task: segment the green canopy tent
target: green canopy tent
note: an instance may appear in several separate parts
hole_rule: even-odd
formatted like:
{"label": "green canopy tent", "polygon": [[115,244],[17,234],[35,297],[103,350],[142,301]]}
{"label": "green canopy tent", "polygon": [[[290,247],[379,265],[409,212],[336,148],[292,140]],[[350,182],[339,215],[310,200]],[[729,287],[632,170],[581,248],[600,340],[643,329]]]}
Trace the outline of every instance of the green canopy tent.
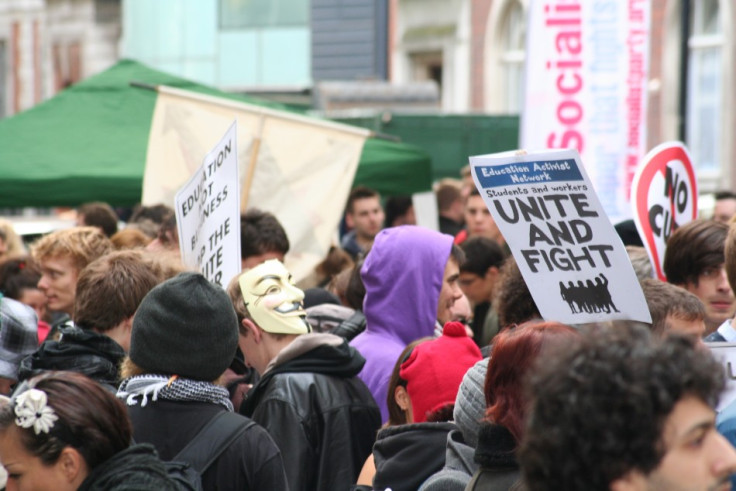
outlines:
{"label": "green canopy tent", "polygon": [[[129,85],[134,81],[152,85],[166,85],[210,95],[283,109],[283,107],[250,97],[230,94],[155,70],[130,60],[122,60],[114,66],[63,91],[54,97],[24,112],[0,121],[0,207],[14,207],[75,206],[84,202],[100,200],[115,205],[131,205],[140,201],[149,132],[157,92]],[[415,146],[370,138],[365,142],[354,183],[372,187],[385,195],[408,194],[431,190],[431,157]]]}

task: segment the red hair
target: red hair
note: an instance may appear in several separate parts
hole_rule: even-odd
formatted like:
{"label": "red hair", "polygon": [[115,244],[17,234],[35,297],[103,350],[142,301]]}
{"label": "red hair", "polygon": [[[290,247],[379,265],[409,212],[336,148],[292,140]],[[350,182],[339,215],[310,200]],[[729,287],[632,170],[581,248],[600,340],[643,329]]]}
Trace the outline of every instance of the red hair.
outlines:
{"label": "red hair", "polygon": [[526,405],[523,389],[523,380],[545,346],[554,343],[563,342],[576,335],[577,331],[569,326],[556,322],[531,321],[514,328],[505,329],[494,338],[492,351],[485,380],[486,419],[507,428],[517,442],[521,441]]}

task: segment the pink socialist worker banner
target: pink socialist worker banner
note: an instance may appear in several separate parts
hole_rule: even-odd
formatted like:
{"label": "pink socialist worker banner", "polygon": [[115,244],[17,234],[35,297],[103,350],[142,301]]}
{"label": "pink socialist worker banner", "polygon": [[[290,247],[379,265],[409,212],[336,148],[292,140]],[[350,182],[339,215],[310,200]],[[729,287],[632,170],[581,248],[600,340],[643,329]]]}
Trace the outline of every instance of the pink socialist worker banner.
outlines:
{"label": "pink socialist worker banner", "polygon": [[606,0],[594,1],[572,0],[530,0],[527,29],[525,96],[522,116],[519,147],[531,151],[550,149],[577,149],[603,207],[613,223],[631,217],[630,199],[632,179],[638,164],[646,152],[647,88],[651,7],[650,0]]}

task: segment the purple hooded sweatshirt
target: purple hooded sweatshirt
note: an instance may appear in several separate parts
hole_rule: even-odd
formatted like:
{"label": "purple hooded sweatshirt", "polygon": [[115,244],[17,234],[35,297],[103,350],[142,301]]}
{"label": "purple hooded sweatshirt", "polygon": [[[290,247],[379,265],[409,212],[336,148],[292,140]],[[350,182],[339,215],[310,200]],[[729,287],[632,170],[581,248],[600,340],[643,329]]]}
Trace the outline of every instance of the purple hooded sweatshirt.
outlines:
{"label": "purple hooded sweatshirt", "polygon": [[389,418],[386,402],[388,385],[393,367],[404,348],[414,340],[434,334],[439,296],[446,264],[450,256],[453,240],[451,236],[420,227],[407,225],[385,229],[378,234],[361,270],[361,276],[365,286],[364,311],[367,323],[365,331],[356,337],[351,343],[366,359],[366,363],[359,376],[369,388],[380,408],[383,422]]}

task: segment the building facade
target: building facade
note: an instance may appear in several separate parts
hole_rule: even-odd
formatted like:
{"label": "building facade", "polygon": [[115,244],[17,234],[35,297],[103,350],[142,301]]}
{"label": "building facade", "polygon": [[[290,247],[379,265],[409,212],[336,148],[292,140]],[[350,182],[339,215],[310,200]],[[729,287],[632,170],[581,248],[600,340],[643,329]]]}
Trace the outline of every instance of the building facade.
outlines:
{"label": "building facade", "polygon": [[120,0],[3,0],[0,4],[0,117],[8,116],[33,106],[71,84],[107,68],[117,61],[120,30]]}
{"label": "building facade", "polygon": [[[651,0],[651,28],[647,123],[647,149],[668,140],[684,140],[690,150],[696,169],[701,192],[736,188],[736,174],[731,163],[736,153],[734,116],[736,64],[736,5],[730,0]],[[402,83],[430,78],[437,80],[441,88],[442,110],[452,112],[470,111],[497,114],[519,114],[522,106],[528,0],[456,0],[438,1],[427,7],[434,0],[390,0],[391,22],[390,44],[392,81]],[[618,0],[592,0],[601,3]]]}

